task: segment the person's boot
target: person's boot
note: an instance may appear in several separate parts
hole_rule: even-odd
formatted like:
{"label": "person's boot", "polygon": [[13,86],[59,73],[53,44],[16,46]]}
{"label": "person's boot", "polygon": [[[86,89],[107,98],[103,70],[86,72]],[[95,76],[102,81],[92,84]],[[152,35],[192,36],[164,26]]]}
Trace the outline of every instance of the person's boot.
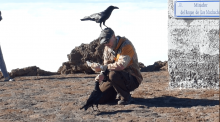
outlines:
{"label": "person's boot", "polygon": [[130,94],[129,93],[129,97],[126,101],[125,99],[118,101],[118,105],[126,105],[130,104],[133,100]]}
{"label": "person's boot", "polygon": [[116,98],[117,99],[119,99],[120,101],[121,97],[119,93],[118,92]]}

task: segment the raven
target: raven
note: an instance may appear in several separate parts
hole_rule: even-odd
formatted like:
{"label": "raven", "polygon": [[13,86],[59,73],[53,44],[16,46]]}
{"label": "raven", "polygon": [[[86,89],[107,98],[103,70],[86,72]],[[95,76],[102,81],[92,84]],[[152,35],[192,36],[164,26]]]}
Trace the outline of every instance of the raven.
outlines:
{"label": "raven", "polygon": [[0,12],[0,22],[2,20],[1,11]]}
{"label": "raven", "polygon": [[105,24],[105,21],[109,18],[111,14],[114,9],[120,9],[118,7],[114,6],[109,6],[107,9],[99,13],[96,13],[89,16],[85,16],[82,20],[81,18],[81,21],[89,20],[96,21],[96,23],[100,23],[100,26],[102,30],[101,23],[103,23],[103,25],[107,27]]}
{"label": "raven", "polygon": [[99,101],[101,98],[103,94],[99,88],[99,83],[97,80],[95,83],[95,87],[88,99],[86,103],[83,107],[80,108],[80,110],[84,108],[84,110],[86,110],[90,107],[92,107],[93,111],[94,110],[93,105],[95,104],[97,108],[98,112],[99,111],[98,106]]}

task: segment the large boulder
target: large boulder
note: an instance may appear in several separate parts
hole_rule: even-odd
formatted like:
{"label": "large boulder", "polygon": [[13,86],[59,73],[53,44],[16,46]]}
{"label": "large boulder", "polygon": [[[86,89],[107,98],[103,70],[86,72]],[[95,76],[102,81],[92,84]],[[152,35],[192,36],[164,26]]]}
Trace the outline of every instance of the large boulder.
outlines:
{"label": "large boulder", "polygon": [[76,47],[72,50],[70,54],[67,55],[68,59],[68,61],[63,63],[61,67],[58,69],[58,73],[63,74],[83,73],[89,74],[94,73],[95,73],[91,68],[87,66],[86,61],[95,62],[102,64],[103,64],[103,55],[104,45],[100,45],[99,43],[99,39],[96,39],[89,44],[81,44],[80,46]]}

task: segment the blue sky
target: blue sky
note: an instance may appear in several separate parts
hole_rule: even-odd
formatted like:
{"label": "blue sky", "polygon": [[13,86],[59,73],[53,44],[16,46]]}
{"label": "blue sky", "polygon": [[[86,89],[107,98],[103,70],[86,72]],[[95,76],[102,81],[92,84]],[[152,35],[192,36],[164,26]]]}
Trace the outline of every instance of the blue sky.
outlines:
{"label": "blue sky", "polygon": [[89,43],[98,37],[101,31],[99,24],[91,21],[80,21],[80,19],[91,14],[100,12],[106,9],[109,5],[113,5],[119,7],[119,9],[113,11],[111,17],[106,21],[106,25],[110,27],[115,31],[116,35],[124,36],[131,40],[136,48],[138,55],[139,61],[146,65],[151,65],[156,61],[163,61],[167,60],[168,45],[167,28],[168,19],[167,12],[167,1],[157,0],[141,0],[137,1],[131,0],[122,1],[117,2],[116,0],[111,1],[89,0],[78,1],[68,0],[37,0],[37,2],[34,0],[0,0],[0,9],[2,12],[3,19],[0,23],[0,33],[1,37],[0,42],[3,53],[8,70],[9,72],[13,69],[31,66],[37,66],[44,70],[56,72],[63,62],[68,61],[67,56],[74,48],[82,43],[88,44]]}

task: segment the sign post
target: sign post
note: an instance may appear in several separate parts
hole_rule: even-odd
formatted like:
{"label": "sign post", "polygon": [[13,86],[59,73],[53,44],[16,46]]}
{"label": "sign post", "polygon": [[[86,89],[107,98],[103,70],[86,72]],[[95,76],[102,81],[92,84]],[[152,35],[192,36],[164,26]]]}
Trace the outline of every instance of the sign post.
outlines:
{"label": "sign post", "polygon": [[219,18],[219,1],[187,1],[182,1],[184,0],[178,1],[174,0],[174,17],[177,18]]}

